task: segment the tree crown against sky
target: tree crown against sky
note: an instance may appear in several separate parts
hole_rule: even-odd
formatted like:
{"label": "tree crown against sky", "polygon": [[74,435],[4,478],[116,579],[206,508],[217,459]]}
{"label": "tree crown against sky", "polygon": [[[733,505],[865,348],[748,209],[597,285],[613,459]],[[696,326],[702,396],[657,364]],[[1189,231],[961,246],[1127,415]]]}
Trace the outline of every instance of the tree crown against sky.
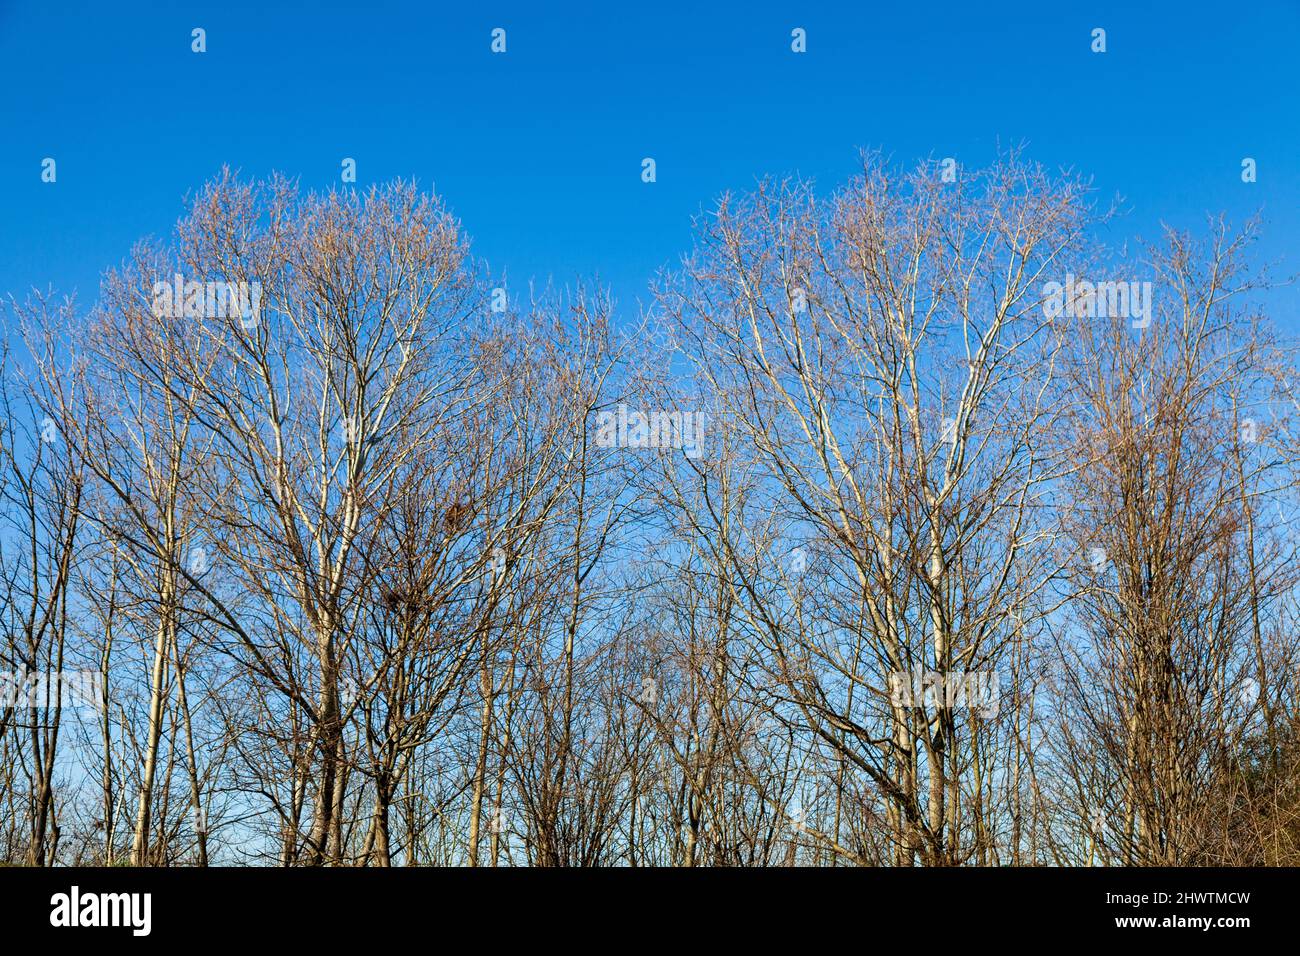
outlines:
{"label": "tree crown against sky", "polygon": [[1257,224],[1176,232],[1141,250],[1102,243],[1113,217],[1080,180],[1007,154],[985,169],[902,168],[868,152],[856,176],[834,191],[779,178],[729,196],[697,221],[693,251],[656,283],[639,329],[616,328],[600,284],[523,296],[480,264],[441,201],[407,183],[312,193],[279,176],[257,182],[226,173],[199,189],[170,239],[140,243],[87,309],[44,295],[10,305],[4,399],[5,657],[15,673],[93,673],[68,709],[11,700],[0,714],[6,858],[35,862],[386,864],[779,864],[1280,863],[1296,859],[1295,699],[1292,354],[1255,301],[1269,281],[1249,252]]}

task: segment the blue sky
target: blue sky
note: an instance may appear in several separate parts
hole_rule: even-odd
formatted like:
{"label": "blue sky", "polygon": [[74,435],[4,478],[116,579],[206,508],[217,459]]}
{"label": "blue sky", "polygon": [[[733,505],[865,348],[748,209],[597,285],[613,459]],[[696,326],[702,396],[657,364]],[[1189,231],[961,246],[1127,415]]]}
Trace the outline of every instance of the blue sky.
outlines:
{"label": "blue sky", "polygon": [[[1300,2],[1123,2],[915,3],[499,3],[179,2],[131,5],[0,0],[0,295],[46,285],[92,298],[100,270],[123,259],[136,238],[167,234],[189,192],[227,163],[252,176],[279,169],[318,189],[338,183],[342,157],[357,159],[359,185],[407,176],[437,187],[494,270],[506,270],[514,290],[529,278],[566,282],[599,274],[630,313],[651,275],[690,247],[690,218],[725,188],[747,188],[760,173],[800,173],[830,188],[850,176],[860,147],[878,147],[898,161],[950,156],[971,167],[989,162],[1000,144],[1025,143],[1030,159],[1091,173],[1102,196],[1123,193],[1132,212],[1112,231],[1116,238],[1154,235],[1159,220],[1196,227],[1208,210],[1239,220],[1260,209],[1267,220],[1261,255],[1300,272]],[[1248,155],[1258,162],[1258,183],[1242,184],[1239,164]],[[492,28],[507,30],[507,54],[490,53]],[[806,29],[808,53],[791,53],[790,30]],[[641,183],[641,159],[656,158],[658,182]],[[1094,26],[1107,29],[1107,53],[1089,50]],[[57,160],[58,182],[41,183],[42,158]],[[192,28],[207,30],[207,53],[191,53]],[[1293,312],[1277,319],[1298,332]]]}

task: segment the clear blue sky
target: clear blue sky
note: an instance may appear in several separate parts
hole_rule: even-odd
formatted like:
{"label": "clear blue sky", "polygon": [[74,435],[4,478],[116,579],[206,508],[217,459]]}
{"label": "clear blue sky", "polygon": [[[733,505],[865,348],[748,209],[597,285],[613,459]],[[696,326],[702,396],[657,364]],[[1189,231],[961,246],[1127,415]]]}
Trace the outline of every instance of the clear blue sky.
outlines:
{"label": "clear blue sky", "polygon": [[[321,189],[338,182],[341,158],[356,157],[359,186],[401,176],[436,186],[495,270],[505,269],[515,291],[525,280],[602,275],[626,309],[634,309],[650,274],[688,249],[690,217],[725,188],[745,188],[761,173],[798,172],[830,187],[850,175],[859,147],[879,147],[899,161],[954,155],[964,166],[987,163],[1000,143],[1025,143],[1030,158],[1091,173],[1103,195],[1121,192],[1133,208],[1115,234],[1153,236],[1158,220],[1196,226],[1207,209],[1240,219],[1260,208],[1267,218],[1265,253],[1300,271],[1300,4],[1293,0],[1246,2],[1058,2],[640,3],[235,2],[133,4],[0,0],[0,295],[48,284],[92,297],[100,270],[123,259],[134,239],[166,233],[182,210],[183,196],[227,163],[255,176],[277,168]],[[1258,160],[1258,183],[1242,184],[1239,163],[1247,155]],[[647,155],[657,160],[658,182],[642,184],[640,162]],[[507,29],[507,54],[490,53],[492,28]],[[791,53],[790,30],[806,29],[808,53]],[[57,159],[58,183],[41,183],[41,160]],[[1092,28],[1107,29],[1107,53],[1090,52]],[[190,52],[193,27],[207,30],[207,53]]]}

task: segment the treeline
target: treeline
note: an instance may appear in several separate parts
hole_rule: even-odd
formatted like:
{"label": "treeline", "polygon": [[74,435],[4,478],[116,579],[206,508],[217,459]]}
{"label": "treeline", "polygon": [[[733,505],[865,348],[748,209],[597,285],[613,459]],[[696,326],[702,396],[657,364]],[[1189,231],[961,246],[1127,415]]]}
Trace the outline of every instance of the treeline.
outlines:
{"label": "treeline", "polygon": [[410,184],[308,195],[283,178],[249,183],[228,172],[201,189],[166,242],[141,242],[88,307],[38,293],[6,306],[0,420],[0,861],[37,865],[1300,865],[1300,703],[1297,699],[1293,354],[1260,311],[1270,281],[1249,257],[1256,226],[1173,232],[1137,256],[1101,246],[1105,222],[1085,183],[1009,156],[950,182],[933,163],[904,173],[868,155],[856,180],[827,195],[800,181],[770,180],[699,217],[693,252],[657,280],[643,317],[618,322],[599,288],[523,292],[496,284],[442,204]]}

